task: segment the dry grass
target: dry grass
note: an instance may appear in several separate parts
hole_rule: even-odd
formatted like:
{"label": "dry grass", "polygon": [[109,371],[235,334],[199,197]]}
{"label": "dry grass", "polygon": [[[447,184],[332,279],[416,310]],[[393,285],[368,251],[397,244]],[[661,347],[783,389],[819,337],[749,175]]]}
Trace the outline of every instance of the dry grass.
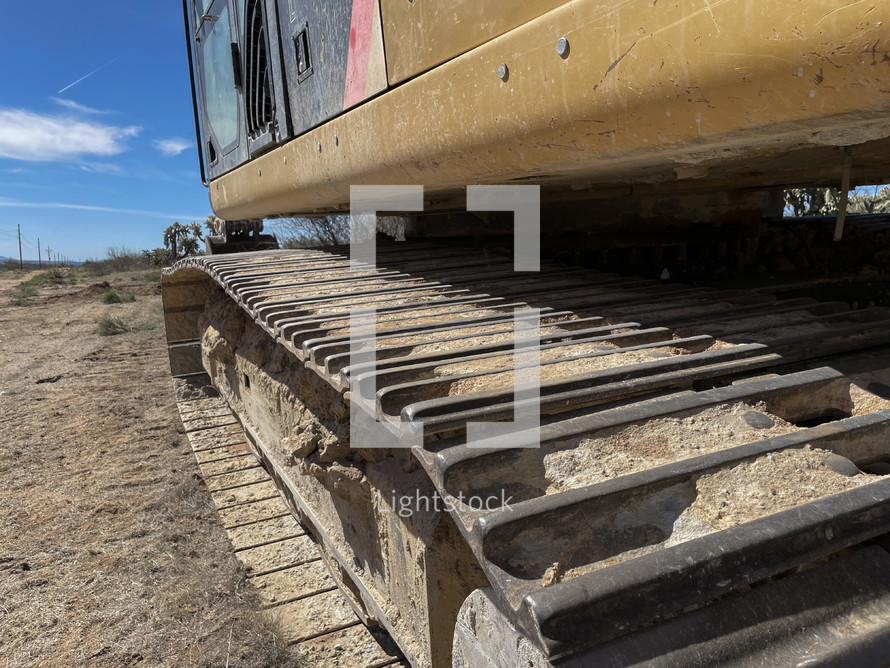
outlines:
{"label": "dry grass", "polygon": [[[50,285],[65,285],[69,280],[69,272],[58,267],[44,272],[31,272],[28,277],[13,287],[9,294],[9,303],[14,306],[29,306],[33,303],[33,299],[37,296],[40,288]],[[28,274],[20,272],[14,272],[23,277]]]}
{"label": "dry grass", "polygon": [[109,336],[121,334],[130,331],[130,326],[119,317],[108,316],[107,314],[102,316],[97,326],[97,334],[101,336]]}
{"label": "dry grass", "polygon": [[[39,286],[30,309],[0,309],[0,351],[5,361],[0,383],[0,483],[3,490],[4,518],[0,525],[0,667],[38,666],[192,666],[296,666],[294,653],[277,639],[276,630],[260,611],[256,596],[234,554],[204,486],[178,420],[168,374],[158,296],[150,290],[133,303],[112,306],[133,328],[115,337],[99,337],[94,328],[105,310],[98,291],[71,294],[72,287]],[[0,298],[8,297],[23,277],[0,275]]]}

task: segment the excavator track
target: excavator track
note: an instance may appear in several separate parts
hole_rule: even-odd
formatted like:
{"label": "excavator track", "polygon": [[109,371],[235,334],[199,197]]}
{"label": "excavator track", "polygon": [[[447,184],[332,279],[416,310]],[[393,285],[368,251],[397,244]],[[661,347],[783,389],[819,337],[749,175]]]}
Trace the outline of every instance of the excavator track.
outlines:
{"label": "excavator track", "polygon": [[[681,286],[556,265],[517,275],[507,255],[405,242],[378,248],[377,266],[351,266],[347,248],[261,252],[185,259],[164,273],[164,302],[172,372],[184,382],[205,373],[236,416],[247,441],[291,509],[313,536],[337,584],[363,623],[385,627],[412,665],[624,665],[662,660],[702,666],[714,661],[830,663],[840,655],[881,666],[890,646],[890,383],[890,311],[803,298],[780,300],[766,293]],[[518,433],[510,448],[465,443],[468,422],[511,420],[531,407],[513,391],[513,326],[540,313],[540,432]],[[372,448],[349,440],[349,394],[359,388],[372,393],[377,421],[422,425],[423,445],[406,450]],[[349,311],[376,308],[376,363],[350,364]],[[193,406],[200,421],[226,412],[217,401]]]}
{"label": "excavator track", "polygon": [[407,666],[393,641],[378,629],[368,630],[339,591],[310,533],[294,516],[271,477],[254,454],[236,418],[227,405],[209,386],[209,378],[200,375],[175,380],[178,411],[200,470],[237,557],[246,570],[250,584],[255,587],[270,622],[277,624],[283,641],[296,648],[305,665],[374,668]]}

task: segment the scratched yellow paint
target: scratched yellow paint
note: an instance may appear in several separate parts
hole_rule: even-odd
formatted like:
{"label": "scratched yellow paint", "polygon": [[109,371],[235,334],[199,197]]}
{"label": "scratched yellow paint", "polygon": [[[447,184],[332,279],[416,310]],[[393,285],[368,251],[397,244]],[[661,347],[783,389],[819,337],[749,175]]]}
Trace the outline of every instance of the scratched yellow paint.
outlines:
{"label": "scratched yellow paint", "polygon": [[449,0],[380,0],[381,12],[384,19],[384,37],[387,47],[387,66],[390,83],[399,83],[459,55],[535,18],[568,1],[566,0]]}
{"label": "scratched yellow paint", "polygon": [[[854,145],[854,153],[890,137],[890,24],[890,0],[839,4],[829,0],[786,0],[777,3],[742,0],[626,0],[619,2],[573,0],[400,86],[210,184],[215,213],[225,218],[254,218],[286,213],[330,210],[347,205],[350,183],[421,183],[433,199],[472,183],[504,183],[516,178],[596,189],[644,182],[668,189],[687,182],[705,187],[714,173],[725,179],[737,161],[760,155],[765,183],[769,177],[769,161],[794,151],[822,145]],[[873,169],[890,175],[890,152],[873,153]],[[794,179],[805,180],[818,166],[801,159]],[[560,58],[555,48],[560,36],[569,40],[568,58]],[[502,62],[510,71],[506,82],[496,76]],[[760,177],[745,173],[749,186]]]}

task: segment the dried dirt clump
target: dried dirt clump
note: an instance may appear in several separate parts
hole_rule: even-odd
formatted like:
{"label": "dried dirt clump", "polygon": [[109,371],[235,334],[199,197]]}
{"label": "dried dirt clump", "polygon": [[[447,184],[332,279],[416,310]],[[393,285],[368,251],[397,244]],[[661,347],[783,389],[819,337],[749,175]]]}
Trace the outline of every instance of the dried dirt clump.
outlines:
{"label": "dried dirt clump", "polygon": [[725,529],[873,482],[880,477],[860,472],[850,460],[828,451],[808,448],[792,449],[772,453],[702,477],[696,482],[697,497],[685,514],[717,529]]}
{"label": "dried dirt clump", "polygon": [[[587,356],[562,362],[556,361],[539,367],[540,381],[565,379],[591,372],[618,368],[653,362],[657,360],[684,354],[682,349],[670,346],[641,351],[614,352],[610,354],[604,354],[602,344],[578,344],[579,355],[587,352]],[[453,396],[493,389],[509,387],[513,382],[513,370],[467,377],[454,381],[449,390],[449,396]],[[559,360],[553,352],[547,351],[548,355],[542,355],[542,362],[547,362],[547,356]],[[457,365],[457,372],[464,372],[461,366]]]}
{"label": "dried dirt clump", "polygon": [[753,406],[740,402],[712,407],[686,416],[660,418],[622,428],[611,429],[591,437],[560,443],[555,450],[544,457],[547,494],[588,485],[657,466],[796,431],[797,427],[768,412],[761,405]]}

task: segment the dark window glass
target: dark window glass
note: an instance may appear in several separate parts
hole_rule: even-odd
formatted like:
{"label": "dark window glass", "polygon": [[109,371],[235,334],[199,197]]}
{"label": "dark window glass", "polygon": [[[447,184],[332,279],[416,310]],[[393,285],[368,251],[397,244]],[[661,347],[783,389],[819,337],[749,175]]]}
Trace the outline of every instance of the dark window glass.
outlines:
{"label": "dark window glass", "polygon": [[228,12],[228,8],[224,6],[203,45],[203,72],[206,113],[209,124],[222,152],[238,140],[238,96],[234,84],[231,49],[231,35]]}

